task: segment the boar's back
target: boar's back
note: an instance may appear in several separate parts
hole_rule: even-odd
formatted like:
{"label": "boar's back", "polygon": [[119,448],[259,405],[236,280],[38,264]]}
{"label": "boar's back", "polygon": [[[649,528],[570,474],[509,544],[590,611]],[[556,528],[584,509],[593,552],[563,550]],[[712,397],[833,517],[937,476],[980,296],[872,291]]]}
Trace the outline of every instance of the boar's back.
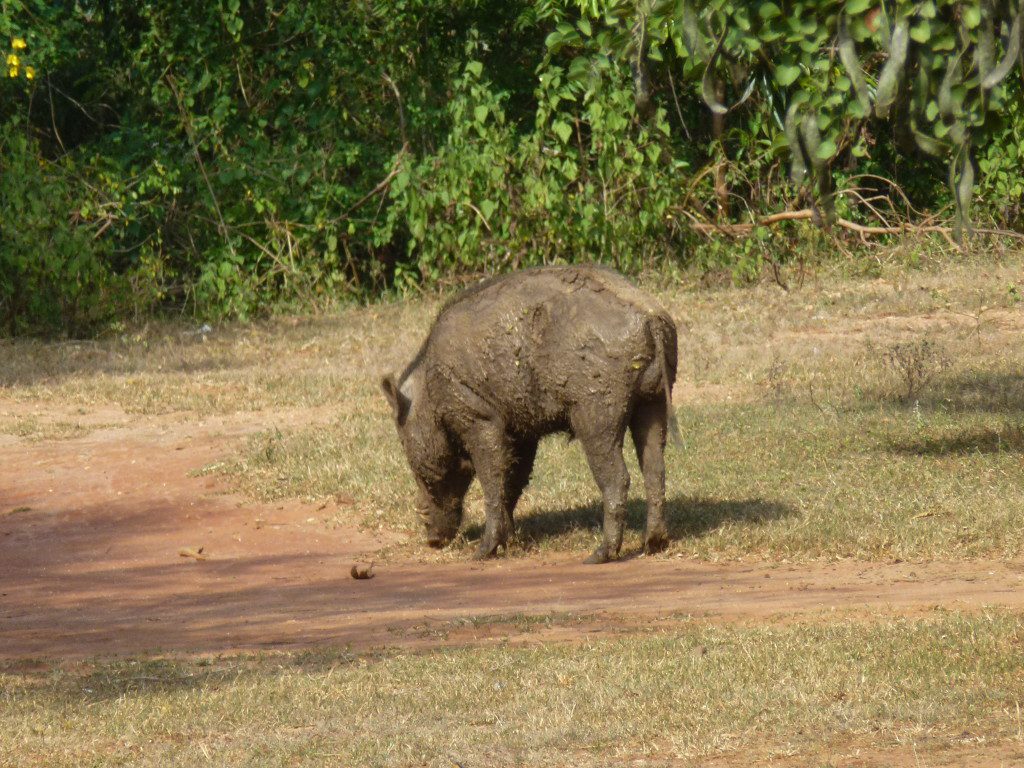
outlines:
{"label": "boar's back", "polygon": [[[673,321],[657,303],[615,272],[599,267],[541,267],[491,279],[463,293],[441,311],[418,357],[402,377],[421,365],[432,403],[443,420],[455,427],[478,418],[501,418],[511,431],[536,434],[569,429],[569,413],[577,406],[625,411],[636,398],[660,396],[665,390],[665,375],[674,380],[676,361],[676,336]],[[662,347],[668,364],[656,359]]]}

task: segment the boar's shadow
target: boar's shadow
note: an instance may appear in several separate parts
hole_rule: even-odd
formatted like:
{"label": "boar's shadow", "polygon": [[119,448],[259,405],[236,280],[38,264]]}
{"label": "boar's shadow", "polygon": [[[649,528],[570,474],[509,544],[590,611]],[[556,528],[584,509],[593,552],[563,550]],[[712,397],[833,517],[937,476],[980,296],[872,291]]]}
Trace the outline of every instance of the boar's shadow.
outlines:
{"label": "boar's shadow", "polygon": [[[703,536],[728,523],[757,525],[797,515],[796,510],[783,503],[758,498],[738,500],[719,500],[702,497],[676,495],[666,499],[666,520],[670,540],[676,540]],[[602,514],[601,500],[597,496],[593,503],[559,510],[536,510],[516,516],[516,530],[518,538],[528,545],[580,529],[600,529]],[[627,504],[626,528],[633,531],[642,532],[646,521],[646,504],[643,498],[633,498]],[[466,526],[464,534],[469,541],[482,536],[483,526],[479,522]]]}
{"label": "boar's shadow", "polygon": [[1024,426],[1016,423],[1006,423],[999,426],[958,426],[946,430],[937,436],[907,438],[891,440],[886,448],[893,453],[912,456],[931,457],[980,454],[1024,453]]}

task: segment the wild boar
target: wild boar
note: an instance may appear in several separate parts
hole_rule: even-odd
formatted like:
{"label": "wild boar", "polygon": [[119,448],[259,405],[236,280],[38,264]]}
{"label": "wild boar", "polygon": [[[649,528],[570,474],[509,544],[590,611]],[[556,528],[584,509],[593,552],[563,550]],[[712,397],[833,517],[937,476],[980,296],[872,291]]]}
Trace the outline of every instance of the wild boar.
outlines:
{"label": "wild boar", "polygon": [[419,489],[418,508],[430,547],[442,547],[454,538],[462,521],[464,497],[474,476],[479,478],[485,499],[486,523],[476,556],[485,559],[504,547],[513,528],[513,510],[530,477],[540,437],[564,431],[579,441],[604,500],[603,540],[586,562],[601,563],[619,557],[630,477],[622,454],[625,431],[630,430],[644,478],[647,506],[644,549],[651,553],[666,547],[664,450],[667,430],[675,427],[670,401],[677,367],[677,339],[674,321],[660,306],[616,272],[595,266],[548,266],[492,278],[464,292],[441,310],[417,355],[399,376],[385,376],[381,386],[392,408],[399,436]]}

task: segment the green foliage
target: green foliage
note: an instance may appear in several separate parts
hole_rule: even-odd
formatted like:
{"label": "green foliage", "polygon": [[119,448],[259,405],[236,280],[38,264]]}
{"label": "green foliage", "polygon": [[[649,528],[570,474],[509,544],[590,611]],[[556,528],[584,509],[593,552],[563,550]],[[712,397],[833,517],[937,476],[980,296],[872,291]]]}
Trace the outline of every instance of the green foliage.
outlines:
{"label": "green foliage", "polygon": [[633,271],[671,254],[680,232],[668,208],[683,192],[685,161],[669,159],[669,127],[661,110],[649,124],[637,117],[631,90],[622,73],[607,63],[595,69],[586,92],[569,82],[560,67],[550,67],[541,75],[533,130],[516,134],[505,113],[506,95],[494,92],[479,61],[470,60],[456,81],[449,112],[452,128],[444,147],[398,175],[390,190],[394,203],[381,239],[389,239],[400,224],[409,227],[409,248],[416,258],[416,273],[399,272],[403,282],[435,282],[452,273],[509,268],[559,261],[600,260]]}
{"label": "green foliage", "polygon": [[168,309],[216,319],[292,307],[315,308],[445,281],[449,276],[562,260],[600,260],[630,271],[668,260],[730,269],[741,280],[788,259],[787,250],[816,236],[759,229],[737,247],[696,234],[692,222],[714,227],[813,203],[827,220],[834,213],[863,223],[876,214],[858,199],[880,200],[906,217],[939,212],[949,205],[995,226],[1021,227],[1024,174],[1018,161],[1024,130],[1020,77],[1021,0],[827,0],[638,0],[395,0],[358,3],[263,1],[0,0],[0,42],[9,58],[0,85],[4,221],[20,220],[21,230],[0,240],[0,315],[6,332],[86,333],[109,320]]}
{"label": "green foliage", "polygon": [[3,246],[0,250],[0,321],[11,334],[30,329],[76,333],[88,332],[97,322],[104,320],[104,310],[112,306],[111,296],[119,291],[121,284],[105,267],[103,255],[94,245],[87,229],[66,223],[73,209],[74,189],[60,168],[38,162],[38,149],[16,123],[0,127],[0,221],[4,222]]}
{"label": "green foliage", "polygon": [[999,222],[1018,231],[1024,230],[1024,140],[1024,98],[1020,82],[1013,83],[1014,91],[1008,94],[998,121],[992,128],[989,141],[977,150],[976,159],[979,171],[977,183],[978,214],[991,221]]}
{"label": "green foliage", "polygon": [[[671,51],[691,81],[700,80],[700,93],[710,110],[722,119],[758,91],[762,110],[771,115],[777,128],[772,143],[789,149],[793,182],[811,179],[827,216],[833,212],[831,164],[844,153],[863,158],[869,121],[891,118],[904,145],[916,144],[920,151],[945,158],[949,164],[949,181],[960,225],[966,224],[976,176],[975,148],[989,146],[1013,88],[1004,82],[1021,56],[1024,27],[1024,4],[1016,0],[897,0],[891,3],[857,0],[750,2],[739,0],[641,0],[576,0],[583,16],[575,26],[562,21],[546,41],[553,54],[570,45],[583,51],[572,69],[583,74],[587,57],[613,55],[630,61],[638,79],[637,101],[649,98],[639,87],[649,58],[659,62]],[[724,91],[734,89],[737,99],[727,105]],[[591,18],[604,24],[596,35]]]}
{"label": "green foliage", "polygon": [[[27,41],[20,57],[35,68],[32,81],[21,75],[0,80],[0,124],[23,125],[41,162],[68,168],[64,178],[71,217],[53,214],[47,226],[70,230],[105,274],[132,279],[143,271],[155,280],[136,301],[140,308],[150,299],[189,308],[202,317],[240,316],[281,305],[323,306],[341,298],[373,296],[386,289],[405,250],[404,243],[379,240],[387,178],[399,155],[428,154],[444,142],[449,126],[446,105],[450,70],[474,28],[503,82],[517,94],[529,93],[542,43],[518,24],[521,8],[498,2],[418,0],[350,5],[317,0],[309,3],[267,3],[238,0],[136,3],[125,0],[87,0],[74,4],[53,4],[37,0],[4,0],[0,34]],[[123,311],[107,305],[94,308],[97,315]],[[45,256],[39,249],[24,257],[39,263]]]}

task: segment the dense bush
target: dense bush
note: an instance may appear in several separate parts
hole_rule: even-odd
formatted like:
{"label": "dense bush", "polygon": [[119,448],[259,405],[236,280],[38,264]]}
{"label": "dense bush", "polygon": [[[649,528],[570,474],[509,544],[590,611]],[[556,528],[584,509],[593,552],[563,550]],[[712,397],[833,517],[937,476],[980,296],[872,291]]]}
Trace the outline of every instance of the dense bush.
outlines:
{"label": "dense bush", "polygon": [[397,175],[390,191],[393,202],[381,239],[391,240],[399,227],[407,228],[411,261],[399,266],[399,280],[416,283],[467,270],[514,268],[561,260],[597,259],[632,271],[677,252],[679,229],[671,224],[670,205],[686,192],[686,161],[671,158],[669,127],[662,109],[648,122],[638,120],[631,88],[619,70],[607,65],[583,100],[563,104],[559,95],[564,75],[558,67],[546,68],[537,91],[539,103],[531,130],[517,131],[507,115],[504,96],[482,77],[482,63],[471,59],[455,82],[449,109],[451,128],[444,146]]}
{"label": "dense bush", "polygon": [[[326,0],[80,0],[75,3],[5,0],[0,5],[0,40],[8,41],[7,70],[0,82],[0,319],[5,332],[87,333],[105,324],[172,308],[207,317],[244,316],[281,307],[313,307],[446,280],[454,275],[558,260],[599,259],[631,271],[663,262],[712,262],[754,276],[773,241],[760,226],[742,244],[696,238],[694,224],[741,222],[807,204],[854,219],[871,215],[856,196],[881,195],[910,216],[940,211],[958,200],[966,171],[976,179],[973,218],[992,225],[1021,228],[1024,179],[1018,152],[1024,129],[1019,70],[1021,26],[1017,2],[783,2],[560,0],[362,0],[345,4]],[[999,83],[981,84],[994,69]]]}

